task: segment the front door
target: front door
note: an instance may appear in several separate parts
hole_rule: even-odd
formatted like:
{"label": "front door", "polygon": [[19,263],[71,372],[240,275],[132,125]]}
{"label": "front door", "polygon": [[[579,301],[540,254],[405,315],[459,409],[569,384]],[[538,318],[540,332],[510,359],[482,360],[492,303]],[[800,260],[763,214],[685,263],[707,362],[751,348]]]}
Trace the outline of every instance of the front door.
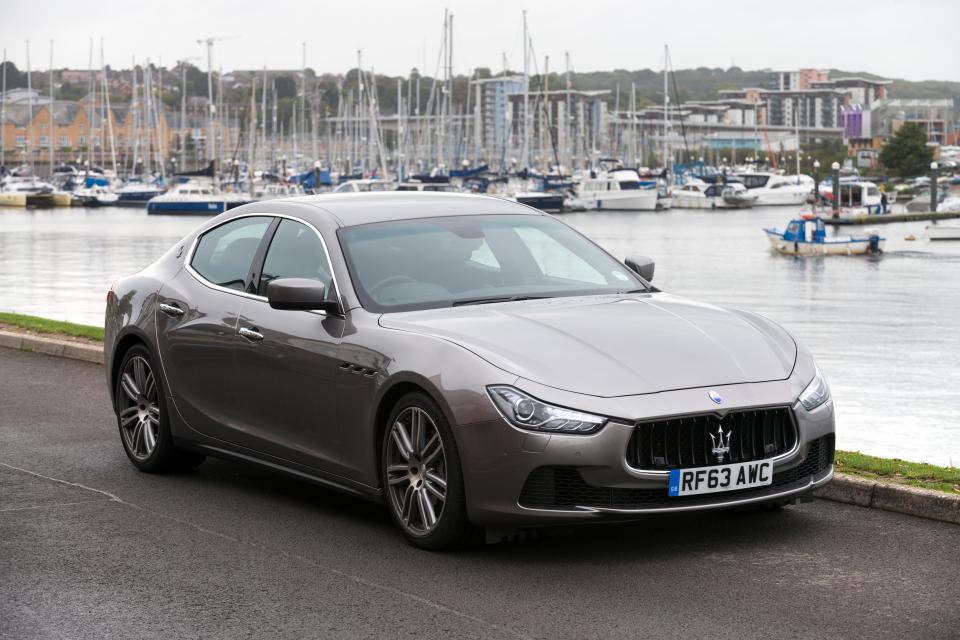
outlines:
{"label": "front door", "polygon": [[336,295],[329,261],[318,232],[301,222],[284,218],[280,222],[267,250],[256,292],[261,298],[245,300],[240,313],[235,344],[235,370],[232,378],[238,391],[235,408],[238,424],[237,443],[296,463],[336,474],[342,470],[338,430],[335,384],[341,362],[337,357],[344,326],[343,317],[318,312],[278,310],[271,308],[265,299],[267,282],[280,278],[309,278],[323,282],[330,296]]}

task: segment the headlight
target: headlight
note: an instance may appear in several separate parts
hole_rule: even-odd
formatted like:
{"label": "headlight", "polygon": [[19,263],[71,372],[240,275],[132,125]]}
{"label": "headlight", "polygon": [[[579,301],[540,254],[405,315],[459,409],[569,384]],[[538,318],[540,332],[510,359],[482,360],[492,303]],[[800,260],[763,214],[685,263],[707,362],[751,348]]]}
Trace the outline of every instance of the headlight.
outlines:
{"label": "headlight", "polygon": [[800,395],[799,399],[802,405],[807,411],[811,411],[826,402],[830,398],[829,389],[821,372],[818,367],[815,370],[815,376]]}
{"label": "headlight", "polygon": [[488,392],[494,404],[508,421],[515,426],[522,429],[549,432],[588,434],[599,431],[607,421],[605,417],[546,404],[512,387],[506,386],[489,386]]}

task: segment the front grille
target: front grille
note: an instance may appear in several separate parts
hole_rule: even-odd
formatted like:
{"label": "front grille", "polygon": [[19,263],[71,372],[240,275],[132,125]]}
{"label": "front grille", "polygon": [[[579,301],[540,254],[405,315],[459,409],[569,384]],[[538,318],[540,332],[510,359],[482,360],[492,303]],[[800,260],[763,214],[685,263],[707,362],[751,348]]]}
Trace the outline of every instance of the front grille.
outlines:
{"label": "front grille", "polygon": [[684,416],[638,423],[627,447],[627,462],[631,467],[644,470],[664,470],[710,466],[720,464],[712,452],[713,446],[711,435],[717,438],[720,427],[729,439],[729,453],[723,457],[723,463],[753,461],[771,458],[791,451],[796,443],[797,434],[792,411],[787,407],[733,410],[723,416],[715,413]]}
{"label": "front grille", "polygon": [[770,495],[805,486],[812,477],[820,476],[832,465],[834,458],[834,435],[830,434],[810,442],[802,462],[788,469],[774,473],[772,485],[709,495],[700,495],[669,497],[666,485],[656,489],[639,489],[596,487],[587,484],[577,468],[556,466],[540,467],[531,473],[522,490],[519,501],[521,506],[542,509],[569,509],[575,507],[598,507],[624,509],[652,508],[685,505],[712,504],[735,498]]}

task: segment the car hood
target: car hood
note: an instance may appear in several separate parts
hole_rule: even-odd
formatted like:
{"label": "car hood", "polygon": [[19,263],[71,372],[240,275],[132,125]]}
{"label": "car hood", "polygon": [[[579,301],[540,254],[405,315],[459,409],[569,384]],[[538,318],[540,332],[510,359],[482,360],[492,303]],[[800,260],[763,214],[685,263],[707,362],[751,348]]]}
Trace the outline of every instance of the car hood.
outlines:
{"label": "car hood", "polygon": [[787,379],[793,370],[797,348],[792,338],[779,326],[755,314],[724,309],[662,293],[625,296],[597,296],[521,301],[381,315],[380,324],[384,327],[434,336],[456,343],[507,372],[547,386],[584,394],[606,397],[653,393],[679,389]]}

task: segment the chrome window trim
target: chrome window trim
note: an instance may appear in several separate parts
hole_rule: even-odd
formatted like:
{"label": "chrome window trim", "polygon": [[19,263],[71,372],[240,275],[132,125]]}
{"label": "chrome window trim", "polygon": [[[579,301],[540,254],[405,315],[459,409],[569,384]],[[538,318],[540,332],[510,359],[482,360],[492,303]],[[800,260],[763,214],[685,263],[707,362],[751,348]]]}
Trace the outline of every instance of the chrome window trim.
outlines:
{"label": "chrome window trim", "polygon": [[[339,284],[331,262],[329,250],[322,235],[316,227],[305,220],[286,214],[259,212],[239,215],[203,230],[193,241],[184,263],[185,269],[201,284],[215,290],[245,298],[268,303],[267,297],[227,288],[213,283],[206,279],[192,267],[192,260],[200,240],[205,235],[211,231],[225,225],[244,218],[257,217],[288,219],[304,225],[313,231],[319,239],[324,250],[326,260],[333,282],[338,304],[342,315],[343,307]],[[321,315],[327,315],[325,311],[319,310],[308,311]]]}

